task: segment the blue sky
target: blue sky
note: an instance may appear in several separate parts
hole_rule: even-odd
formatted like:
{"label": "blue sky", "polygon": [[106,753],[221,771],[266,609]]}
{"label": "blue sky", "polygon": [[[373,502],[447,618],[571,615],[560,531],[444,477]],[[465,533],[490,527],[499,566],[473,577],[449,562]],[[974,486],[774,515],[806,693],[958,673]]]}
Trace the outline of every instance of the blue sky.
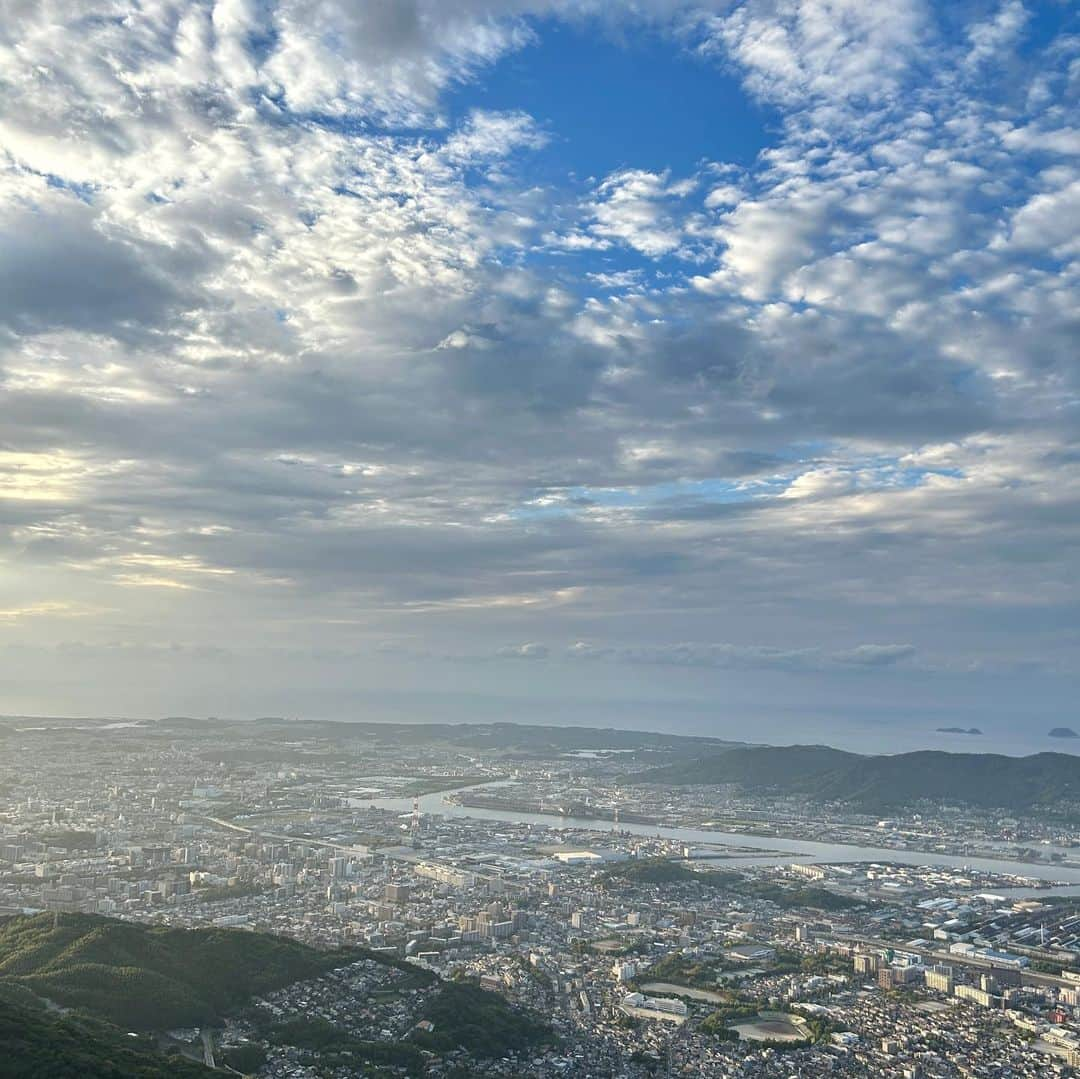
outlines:
{"label": "blue sky", "polygon": [[1005,747],[1068,719],[1080,685],[1078,564],[1080,416],[1080,13],[1055,0],[895,0],[641,0],[466,0],[462,3],[188,0],[151,8],[126,0],[73,0],[48,7],[16,4],[0,28],[0,663],[11,711],[369,716],[555,718],[791,738],[910,746],[949,718],[994,729]]}
{"label": "blue sky", "polygon": [[705,161],[748,167],[770,140],[769,127],[777,128],[781,118],[772,110],[747,98],[737,78],[655,31],[611,33],[593,23],[577,24],[547,20],[536,23],[532,42],[495,62],[491,70],[447,98],[451,117],[474,108],[528,112],[551,137],[546,150],[536,155],[542,175],[551,183],[588,183],[623,168],[640,168],[689,174]]}

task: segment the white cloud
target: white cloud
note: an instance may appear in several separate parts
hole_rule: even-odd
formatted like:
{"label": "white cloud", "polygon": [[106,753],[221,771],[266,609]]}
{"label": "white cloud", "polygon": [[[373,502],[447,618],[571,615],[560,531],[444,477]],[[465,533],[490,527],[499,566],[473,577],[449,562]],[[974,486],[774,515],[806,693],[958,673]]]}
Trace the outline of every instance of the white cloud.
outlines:
{"label": "white cloud", "polygon": [[869,667],[890,666],[914,656],[916,651],[913,645],[899,644],[884,645],[878,644],[862,644],[848,651],[835,653],[833,657],[838,663]]}
{"label": "white cloud", "polygon": [[1022,0],[1005,0],[992,18],[976,23],[969,28],[967,35],[970,47],[965,63],[970,67],[975,67],[1014,47],[1031,16]]}
{"label": "white cloud", "polygon": [[849,493],[855,489],[855,477],[850,471],[832,468],[810,470],[795,478],[780,497],[791,499],[809,499],[830,498]]}
{"label": "white cloud", "polygon": [[[305,632],[329,648],[345,638],[443,636],[438,653],[541,655],[539,640],[577,640],[571,655],[709,672],[803,670],[836,675],[907,661],[910,645],[866,645],[895,612],[925,655],[1054,654],[1062,667],[1069,603],[1075,603],[1078,180],[1074,160],[1075,45],[1026,41],[1021,9],[1008,3],[947,40],[933,4],[755,0],[693,12],[674,2],[604,14],[633,30],[639,17],[734,73],[778,111],[767,150],[743,169],[703,161],[686,175],[629,163],[587,191],[558,176],[561,133],[520,112],[481,108],[456,119],[443,94],[536,38],[568,5],[474,0],[464,3],[97,2],[8,4],[0,31],[0,228],[0,487],[0,554],[22,590],[5,621],[44,640],[72,610],[100,641],[161,634],[161,597],[168,594],[170,631],[191,641],[249,634],[267,644]],[[1009,57],[1011,95],[994,84],[996,57]],[[782,622],[791,647],[762,646]],[[578,666],[579,678],[603,678],[604,663]]]}
{"label": "white cloud", "polygon": [[1065,126],[1057,128],[1041,129],[1031,125],[1004,130],[1001,137],[1004,144],[1011,149],[1024,151],[1041,150],[1065,156],[1080,156],[1080,128],[1072,126]]}
{"label": "white cloud", "polygon": [[630,646],[600,645],[578,640],[567,651],[567,656],[574,659],[597,660],[612,660],[631,665],[650,665],[695,668],[715,668],[725,670],[755,669],[797,672],[817,672],[850,668],[886,668],[914,657],[917,651],[912,645],[888,644],[862,644],[850,649],[830,653],[816,647],[780,648],[771,646],[722,643],[685,642],[662,646]]}
{"label": "white cloud", "polygon": [[503,113],[473,111],[464,125],[447,139],[442,151],[448,159],[468,163],[504,157],[522,148],[539,149],[547,140],[547,136],[539,130],[533,118],[522,112]]}
{"label": "white cloud", "polygon": [[748,88],[763,99],[799,104],[808,97],[876,101],[894,94],[914,59],[914,52],[925,32],[928,12],[921,0],[896,0],[888,4],[868,4],[860,0],[743,0],[728,13],[704,19],[704,51],[723,50],[745,68]]}
{"label": "white cloud", "polygon": [[740,187],[730,184],[722,184],[710,190],[704,201],[705,208],[714,209],[721,207],[728,207],[737,205],[744,198],[744,192]]}
{"label": "white cloud", "polygon": [[679,214],[671,205],[672,201],[685,198],[693,188],[687,181],[672,182],[669,175],[641,170],[625,170],[612,174],[599,184],[594,201],[587,208],[593,220],[590,231],[603,239],[622,243],[652,258],[657,258],[677,250],[683,239],[683,228]]}
{"label": "white cloud", "polygon": [[1007,236],[998,241],[1002,246],[1029,251],[1048,251],[1059,257],[1074,257],[1080,254],[1080,177],[1038,193],[1013,213],[1009,222]]}

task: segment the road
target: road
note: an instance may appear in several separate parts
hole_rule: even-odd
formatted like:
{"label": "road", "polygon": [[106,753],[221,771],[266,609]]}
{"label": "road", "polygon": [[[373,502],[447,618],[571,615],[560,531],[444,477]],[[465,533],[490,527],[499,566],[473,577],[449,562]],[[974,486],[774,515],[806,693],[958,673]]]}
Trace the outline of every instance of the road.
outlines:
{"label": "road", "polygon": [[213,1045],[213,1036],[212,1031],[206,1028],[200,1028],[200,1035],[203,1045],[204,1063],[211,1068],[216,1068]]}
{"label": "road", "polygon": [[320,847],[344,852],[359,856],[363,852],[355,846],[339,844],[314,837],[284,834],[266,831],[262,829],[238,825],[232,822],[204,815],[202,819],[224,828],[246,834],[256,834],[262,838],[277,840],[288,843],[302,843],[309,846]]}

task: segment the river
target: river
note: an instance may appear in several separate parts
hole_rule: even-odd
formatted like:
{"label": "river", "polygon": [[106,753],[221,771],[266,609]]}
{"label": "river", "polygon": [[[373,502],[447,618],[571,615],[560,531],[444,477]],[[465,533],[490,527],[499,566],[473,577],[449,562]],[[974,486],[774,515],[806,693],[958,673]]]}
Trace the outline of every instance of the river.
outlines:
{"label": "river", "polygon": [[[979,870],[989,873],[1009,874],[1030,879],[1065,883],[1070,886],[1052,889],[1052,894],[1080,894],[1080,869],[1048,864],[1042,865],[1003,859],[954,855],[932,851],[906,850],[751,835],[702,829],[678,828],[619,822],[620,832],[696,845],[745,846],[758,843],[776,854],[736,856],[724,860],[724,864],[755,866],[818,862],[838,864],[860,862],[885,862],[909,865],[936,865]],[[459,806],[444,801],[443,791],[420,797],[419,806],[423,814],[455,818],[467,818],[541,826],[550,829],[611,833],[614,827],[610,822],[506,810]],[[414,807],[411,798],[351,799],[356,806],[374,805],[379,808],[407,813]],[[994,894],[1016,895],[1029,893],[1030,889],[993,889]],[[506,781],[494,781],[460,789],[466,790],[489,789]]]}

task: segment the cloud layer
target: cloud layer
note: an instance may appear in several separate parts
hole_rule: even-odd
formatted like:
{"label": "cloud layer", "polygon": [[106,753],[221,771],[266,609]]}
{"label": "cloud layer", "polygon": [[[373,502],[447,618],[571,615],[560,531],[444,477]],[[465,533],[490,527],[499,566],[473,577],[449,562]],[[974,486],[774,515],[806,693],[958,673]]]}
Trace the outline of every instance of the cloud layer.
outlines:
{"label": "cloud layer", "polygon": [[[203,648],[247,648],[261,672],[284,650],[354,656],[341,691],[379,683],[387,640],[396,646],[397,680],[450,678],[423,657],[454,656],[490,695],[527,698],[539,668],[558,668],[568,692],[610,700],[618,668],[643,669],[659,694],[674,692],[679,668],[698,668],[700,700],[781,670],[805,688],[765,688],[762,705],[788,706],[824,678],[830,701],[872,677],[947,678],[969,708],[999,708],[994,678],[1064,702],[1077,686],[1080,348],[1080,22],[1062,5],[821,0],[602,5],[538,0],[384,3],[285,0],[9,2],[0,33],[0,544],[5,570],[0,671],[19,676],[31,648],[41,677],[17,684],[15,709],[80,711],[78,690],[48,677],[65,669],[62,641],[95,650],[123,708],[169,711],[172,693],[129,647],[174,648],[177,667],[228,699]],[[559,133],[519,109],[450,106],[562,19],[593,35],[661,34],[674,54],[738,77],[746,95],[780,117],[751,167],[705,157],[688,174],[637,167],[632,146],[607,175],[558,181]],[[296,685],[319,682],[322,661],[296,661]],[[540,663],[474,664],[477,657],[528,658]]]}

